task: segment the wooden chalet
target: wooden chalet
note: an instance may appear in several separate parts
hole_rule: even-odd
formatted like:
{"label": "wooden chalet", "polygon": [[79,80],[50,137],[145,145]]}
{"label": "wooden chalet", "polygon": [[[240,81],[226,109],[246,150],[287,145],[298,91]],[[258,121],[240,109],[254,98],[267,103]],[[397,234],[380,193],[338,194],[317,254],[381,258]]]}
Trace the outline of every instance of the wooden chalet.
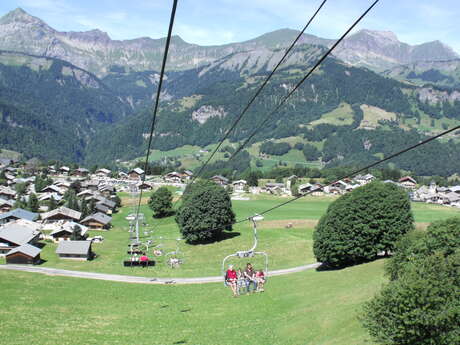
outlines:
{"label": "wooden chalet", "polygon": [[16,192],[10,188],[2,186],[0,186],[0,198],[7,200],[10,200],[15,199],[16,195]]}
{"label": "wooden chalet", "polygon": [[235,181],[232,183],[234,190],[234,192],[244,192],[245,189],[247,185],[247,181],[245,180],[237,180],[239,181]]}
{"label": "wooden chalet", "polygon": [[63,166],[59,168],[58,171],[60,174],[64,175],[68,175],[70,171],[70,168],[66,166]]}
{"label": "wooden chalet", "polygon": [[89,175],[90,171],[88,169],[84,168],[79,168],[75,170],[74,169],[73,175],[76,176],[83,177],[87,177]]}
{"label": "wooden chalet", "polygon": [[228,179],[220,175],[216,175],[212,177],[211,180],[219,185],[224,186],[228,185],[229,181]]}
{"label": "wooden chalet", "polygon": [[19,208],[17,208],[2,214],[0,214],[0,225],[4,224],[21,219],[29,221],[34,221],[38,219],[38,214]]}
{"label": "wooden chalet", "polygon": [[112,172],[111,171],[111,170],[103,168],[96,170],[95,175],[99,177],[110,177]]}
{"label": "wooden chalet", "polygon": [[0,198],[0,213],[5,213],[10,211],[14,206],[14,201],[12,200],[7,200]]}
{"label": "wooden chalet", "polygon": [[27,243],[10,250],[6,255],[6,264],[38,264],[41,262],[40,255],[41,249]]}
{"label": "wooden chalet", "polygon": [[85,260],[90,260],[94,257],[94,253],[92,251],[91,245],[91,241],[60,241],[56,250],[56,254],[62,259]]}
{"label": "wooden chalet", "polygon": [[94,214],[87,217],[81,221],[81,225],[82,224],[89,227],[89,229],[94,230],[98,230],[107,229],[110,227],[110,223],[112,219],[112,217],[108,216],[107,215],[100,212]]}
{"label": "wooden chalet", "polygon": [[3,254],[7,253],[11,250],[24,244],[33,244],[37,242],[39,238],[40,233],[27,226],[22,225],[18,224],[8,224],[0,228],[0,254],[3,253]]}
{"label": "wooden chalet", "polygon": [[64,193],[58,186],[54,185],[51,185],[47,186],[40,191],[42,193],[56,193],[60,195],[63,195]]}
{"label": "wooden chalet", "polygon": [[405,176],[405,177],[400,178],[398,182],[399,182],[399,185],[405,188],[412,189],[416,188],[417,183],[416,180],[409,176]]}
{"label": "wooden chalet", "polygon": [[54,222],[64,220],[74,221],[78,222],[79,221],[81,217],[81,213],[77,211],[70,209],[66,207],[62,206],[54,210],[44,213],[41,215],[41,219],[45,222]]}
{"label": "wooden chalet", "polygon": [[128,173],[128,178],[132,180],[141,180],[145,173],[141,168],[137,168],[130,170]]}
{"label": "wooden chalet", "polygon": [[140,190],[152,190],[153,188],[154,187],[150,184],[144,181],[145,182],[141,182],[137,184],[136,183],[136,187]]}
{"label": "wooden chalet", "polygon": [[72,235],[74,231],[75,226],[78,226],[80,229],[80,236],[82,239],[86,239],[88,230],[88,227],[82,225],[74,222],[65,222],[57,227],[50,233],[50,237],[56,242],[64,240],[70,240]]}
{"label": "wooden chalet", "polygon": [[182,174],[181,174],[177,172],[169,172],[171,173],[167,173],[164,177],[165,182],[174,183],[182,183]]}

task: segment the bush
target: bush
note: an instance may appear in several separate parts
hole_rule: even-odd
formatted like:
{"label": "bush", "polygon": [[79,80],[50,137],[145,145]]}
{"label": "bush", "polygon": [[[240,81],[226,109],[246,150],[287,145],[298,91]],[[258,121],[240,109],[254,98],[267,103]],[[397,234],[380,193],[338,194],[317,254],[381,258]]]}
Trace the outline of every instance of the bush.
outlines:
{"label": "bush", "polygon": [[232,230],[232,225],[235,220],[235,215],[232,209],[230,197],[225,189],[210,181],[203,180],[188,186],[184,192],[183,201],[176,215],[176,221],[184,238],[189,243],[196,243],[214,241],[220,238],[223,230]]}
{"label": "bush", "polygon": [[148,202],[149,207],[154,211],[154,217],[159,218],[165,217],[170,215],[173,213],[172,208],[172,194],[167,187],[161,187],[155,191],[151,196]]}
{"label": "bush", "polygon": [[320,151],[314,146],[310,144],[305,144],[303,148],[303,154],[306,160],[309,161],[314,161],[319,159],[320,155]]}
{"label": "bush", "polygon": [[279,156],[283,155],[287,153],[291,150],[291,147],[289,143],[284,143],[286,142],[280,143],[274,143],[270,141],[266,142],[264,142],[260,147],[260,152],[263,153],[271,155],[275,155]]}
{"label": "bush", "polygon": [[386,184],[379,182],[374,182],[344,195],[332,203],[316,227],[313,237],[313,249],[317,260],[333,267],[340,267],[375,259],[380,251],[393,251],[396,242],[406,233],[413,228],[413,218],[409,199],[406,192],[393,184]]}

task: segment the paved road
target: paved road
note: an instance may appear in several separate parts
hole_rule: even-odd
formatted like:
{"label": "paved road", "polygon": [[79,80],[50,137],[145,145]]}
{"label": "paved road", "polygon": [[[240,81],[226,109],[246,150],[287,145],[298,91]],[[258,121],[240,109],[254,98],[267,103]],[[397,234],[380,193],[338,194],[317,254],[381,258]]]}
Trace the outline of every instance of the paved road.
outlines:
{"label": "paved road", "polygon": [[[197,284],[223,282],[221,276],[204,277],[186,278],[164,278],[142,277],[123,275],[110,274],[90,272],[76,271],[44,267],[23,265],[0,265],[0,269],[27,272],[39,273],[52,276],[61,276],[110,281],[143,284]],[[269,277],[289,274],[317,268],[321,263],[315,263],[307,265],[285,269],[270,271]]]}

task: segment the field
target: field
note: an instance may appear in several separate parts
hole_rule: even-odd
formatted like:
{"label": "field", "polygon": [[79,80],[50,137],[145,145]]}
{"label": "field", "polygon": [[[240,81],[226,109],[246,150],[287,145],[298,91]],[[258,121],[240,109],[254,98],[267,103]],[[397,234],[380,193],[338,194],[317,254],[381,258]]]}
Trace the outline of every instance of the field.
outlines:
{"label": "field", "polygon": [[[104,243],[93,243],[93,250],[98,256],[95,260],[88,262],[61,260],[55,253],[57,244],[47,243],[40,256],[46,261],[42,266],[85,271],[155,277],[184,277],[215,276],[220,274],[223,257],[240,250],[249,249],[253,243],[252,224],[245,222],[235,225],[233,231],[225,233],[225,239],[216,243],[191,246],[180,240],[179,244],[180,256],[186,263],[178,269],[171,269],[167,266],[165,257],[159,257],[156,266],[146,269],[138,267],[123,267],[122,262],[129,259],[127,252],[129,240],[128,222],[125,218],[132,210],[130,206],[114,215],[113,228],[109,231],[91,231],[91,236],[98,235],[104,236]],[[333,197],[306,197],[269,213],[259,225],[259,250],[267,252],[269,256],[270,269],[280,269],[303,265],[315,262],[312,252],[312,233],[317,221],[325,212],[328,206],[334,199]],[[175,251],[180,234],[173,217],[159,220],[152,218],[152,213],[145,204],[141,210],[145,214],[147,226],[140,232],[141,240],[152,239],[155,246],[159,244],[164,252]],[[276,205],[288,199],[266,195],[254,197],[249,201],[233,201],[234,210],[238,219],[243,219]],[[421,203],[413,203],[413,210],[418,227],[424,228],[432,221],[460,214],[460,210],[451,208]],[[253,261],[258,266],[263,265],[262,257]],[[239,266],[245,263],[236,261],[234,263]],[[290,223],[294,226],[288,229],[285,227]],[[144,230],[150,232],[145,235]]]}
{"label": "field", "polygon": [[382,273],[383,261],[379,261],[339,271],[321,272],[311,271],[270,279],[265,293],[231,298],[229,290],[218,284],[177,286],[140,285],[108,282],[0,271],[0,313],[2,338],[15,345],[30,344],[83,344],[88,345],[140,344],[247,345],[284,345],[319,344],[324,345],[371,344],[357,319],[361,304],[372,296],[385,280]]}
{"label": "field", "polygon": [[[378,291],[386,279],[383,273],[384,259],[342,270],[328,271],[311,270],[289,275],[269,278],[265,293],[230,298],[231,292],[220,283],[197,285],[149,285],[107,282],[0,270],[0,315],[1,321],[0,332],[9,344],[192,344],[206,345],[229,344],[291,345],[312,344],[330,345],[349,344],[373,344],[358,320],[362,304]],[[114,218],[114,228],[106,232],[94,232],[90,235],[101,234],[105,237],[104,243],[92,245],[98,257],[90,263],[58,260],[55,253],[56,244],[47,243],[41,257],[47,261],[43,266],[85,271],[102,272],[151,277],[194,277],[220,275],[221,258],[237,250],[248,249],[252,244],[252,228],[248,222],[237,225],[232,233],[228,233],[226,239],[213,244],[194,246],[180,243],[185,261],[181,268],[172,270],[161,259],[157,266],[146,269],[122,267],[121,262],[127,258],[126,252],[129,241],[128,224],[124,217],[131,212],[131,207],[124,207]],[[259,225],[259,249],[268,252],[270,269],[288,268],[314,262],[312,251],[312,234],[314,226],[333,199],[329,197],[306,197],[270,213]],[[146,205],[142,207],[155,241],[161,236],[172,240],[163,240],[164,249],[174,250],[179,233],[173,218],[154,220]],[[418,226],[424,227],[433,220],[460,215],[460,210],[420,203],[412,205]],[[288,199],[270,196],[258,196],[249,201],[233,201],[234,209],[238,219],[247,217]],[[251,260],[256,267],[262,267],[262,260]],[[292,223],[294,228],[286,229],[287,223]],[[236,263],[243,266],[247,261]]]}

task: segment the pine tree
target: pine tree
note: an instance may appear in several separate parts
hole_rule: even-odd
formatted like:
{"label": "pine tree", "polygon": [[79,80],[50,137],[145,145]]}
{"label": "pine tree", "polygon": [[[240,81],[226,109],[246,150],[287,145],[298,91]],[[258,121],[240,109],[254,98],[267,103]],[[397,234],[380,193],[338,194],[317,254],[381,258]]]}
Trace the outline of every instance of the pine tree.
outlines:
{"label": "pine tree", "polygon": [[35,212],[35,213],[39,211],[39,202],[37,196],[33,193],[29,195],[29,197],[27,205],[27,209],[31,211],[31,212]]}

